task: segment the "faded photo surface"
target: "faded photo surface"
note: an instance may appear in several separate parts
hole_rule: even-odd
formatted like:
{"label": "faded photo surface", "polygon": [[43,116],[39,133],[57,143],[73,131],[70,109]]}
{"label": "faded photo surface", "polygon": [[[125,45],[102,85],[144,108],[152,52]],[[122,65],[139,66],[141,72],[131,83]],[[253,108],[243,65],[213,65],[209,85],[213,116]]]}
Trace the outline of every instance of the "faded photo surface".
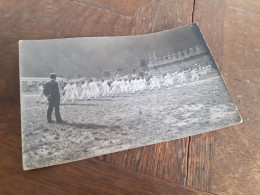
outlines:
{"label": "faded photo surface", "polygon": [[157,143],[215,130],[241,122],[241,119],[220,74],[217,66],[197,25],[193,24],[162,32],[136,36],[108,37],[94,37],[46,40],[19,41],[22,138],[23,164],[24,170],[32,169],[70,162],[128,149]]}

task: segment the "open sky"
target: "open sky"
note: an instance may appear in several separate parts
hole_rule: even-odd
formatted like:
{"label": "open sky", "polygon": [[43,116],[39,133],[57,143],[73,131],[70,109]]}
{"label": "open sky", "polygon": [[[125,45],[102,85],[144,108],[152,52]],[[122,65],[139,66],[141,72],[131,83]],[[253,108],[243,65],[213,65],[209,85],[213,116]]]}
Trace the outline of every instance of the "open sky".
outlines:
{"label": "open sky", "polygon": [[61,74],[68,78],[73,78],[78,73],[85,77],[101,77],[104,70],[112,72],[118,67],[122,68],[124,74],[132,73],[132,70],[138,67],[139,60],[143,58],[147,64],[149,61],[149,56],[148,52],[156,51],[157,57],[161,57],[167,55],[193,47],[198,44],[205,44],[201,34],[196,24],[193,24],[182,27],[166,31],[138,36],[104,37],[69,38],[65,39],[39,40],[27,40],[19,42],[20,68],[20,76],[29,77],[48,77],[50,72]]}

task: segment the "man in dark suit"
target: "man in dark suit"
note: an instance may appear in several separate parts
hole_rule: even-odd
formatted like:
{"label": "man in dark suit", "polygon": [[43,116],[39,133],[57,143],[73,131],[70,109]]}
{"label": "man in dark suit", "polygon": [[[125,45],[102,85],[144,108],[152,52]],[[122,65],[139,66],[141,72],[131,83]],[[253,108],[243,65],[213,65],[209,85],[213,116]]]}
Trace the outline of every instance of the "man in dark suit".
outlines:
{"label": "man in dark suit", "polygon": [[48,99],[49,104],[47,112],[47,119],[48,123],[52,123],[53,122],[51,117],[53,110],[54,107],[55,109],[55,116],[57,123],[62,123],[64,122],[61,118],[59,107],[60,105],[60,95],[59,90],[58,83],[56,80],[56,74],[54,73],[50,73],[50,76],[51,80],[45,84],[44,89],[43,91],[45,95]]}

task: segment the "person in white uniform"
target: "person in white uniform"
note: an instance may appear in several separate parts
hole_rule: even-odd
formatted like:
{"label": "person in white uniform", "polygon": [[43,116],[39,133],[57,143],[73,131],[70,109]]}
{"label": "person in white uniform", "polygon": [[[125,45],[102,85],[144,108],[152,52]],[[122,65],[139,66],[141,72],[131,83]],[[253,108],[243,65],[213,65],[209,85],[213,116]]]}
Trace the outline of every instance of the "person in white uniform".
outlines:
{"label": "person in white uniform", "polygon": [[121,94],[126,94],[127,92],[127,86],[125,81],[126,80],[122,78],[121,80],[120,78],[120,84]]}
{"label": "person in white uniform", "polygon": [[178,80],[177,78],[177,83],[180,84],[181,83],[181,79],[182,75],[181,71],[177,74]]}
{"label": "person in white uniform", "polygon": [[199,79],[199,76],[197,72],[196,68],[192,70],[191,73],[191,82],[196,81],[200,80]]}
{"label": "person in white uniform", "polygon": [[183,82],[187,83],[187,78],[184,70],[182,73],[181,71],[180,78],[180,84],[185,83]]}
{"label": "person in white uniform", "polygon": [[147,81],[145,77],[142,79],[143,83],[143,90],[146,90],[147,88]]}
{"label": "person in white uniform", "polygon": [[67,101],[71,100],[72,96],[72,87],[73,83],[71,82],[67,84],[64,88],[65,95],[64,95],[62,99],[62,103],[63,103]]}
{"label": "person in white uniform", "polygon": [[77,83],[75,82],[72,86],[73,93],[74,99],[75,99],[79,100],[78,87]]}
{"label": "person in white uniform", "polygon": [[131,85],[129,80],[127,79],[125,79],[126,89],[126,93],[130,93],[131,91]]}
{"label": "person in white uniform", "polygon": [[135,84],[135,92],[141,92],[141,85],[142,85],[139,77],[137,77],[134,84]]}
{"label": "person in white uniform", "polygon": [[173,84],[176,84],[178,79],[178,74],[179,73],[175,72],[171,74],[173,80]]}
{"label": "person in white uniform", "polygon": [[86,99],[90,99],[89,98],[88,83],[84,81],[81,82],[84,84],[81,85],[82,91],[80,98],[80,100]]}
{"label": "person in white uniform", "polygon": [[161,89],[161,85],[159,79],[156,77],[155,76],[156,85],[159,90]]}
{"label": "person in white uniform", "polygon": [[136,91],[137,93],[137,80],[134,78],[132,78],[130,85],[131,83],[131,92],[133,95]]}
{"label": "person in white uniform", "polygon": [[213,71],[212,65],[208,65],[206,66],[207,74],[214,72]]}
{"label": "person in white uniform", "polygon": [[103,92],[102,91],[102,96],[109,96],[109,87],[107,81],[108,80],[103,80],[103,82],[101,84]]}
{"label": "person in white uniform", "polygon": [[156,76],[152,76],[152,78],[150,80],[150,89],[151,91],[155,89],[155,88],[160,89],[160,83]]}
{"label": "person in white uniform", "polygon": [[90,84],[89,82],[90,92],[90,97],[94,97],[93,98],[97,99],[97,98],[99,95],[99,89],[96,81],[95,80],[91,80]]}
{"label": "person in white uniform", "polygon": [[113,97],[117,94],[119,94],[121,90],[120,84],[118,80],[114,80],[111,85],[112,87],[112,88],[110,92],[110,93],[112,96]]}
{"label": "person in white uniform", "polygon": [[164,76],[164,81],[163,86],[167,88],[170,86],[173,86],[173,80],[170,74],[169,73]]}
{"label": "person in white uniform", "polygon": [[205,66],[201,66],[200,73],[200,75],[204,75],[207,74],[207,70]]}
{"label": "person in white uniform", "polygon": [[37,103],[41,102],[42,103],[47,103],[47,99],[43,92],[44,86],[42,83],[39,83],[38,87],[39,85],[39,94],[38,98],[36,102]]}
{"label": "person in white uniform", "polygon": [[142,93],[145,89],[146,87],[144,82],[142,78],[138,78],[137,83],[137,85],[138,91]]}

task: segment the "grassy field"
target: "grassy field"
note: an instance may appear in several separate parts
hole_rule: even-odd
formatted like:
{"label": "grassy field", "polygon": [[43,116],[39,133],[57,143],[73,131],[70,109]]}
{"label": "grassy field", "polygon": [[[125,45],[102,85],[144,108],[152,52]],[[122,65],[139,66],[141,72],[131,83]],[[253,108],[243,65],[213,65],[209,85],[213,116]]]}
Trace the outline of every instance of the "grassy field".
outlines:
{"label": "grassy field", "polygon": [[62,118],[68,123],[64,124],[48,124],[46,117],[47,105],[35,103],[37,96],[28,94],[21,95],[22,102],[23,154],[24,169],[30,169],[48,166],[92,157],[100,155],[156,143],[188,136],[224,127],[236,123],[240,122],[240,118],[220,76],[215,76],[210,78],[187,84],[157,91],[149,93],[137,94],[122,97],[106,98],[102,98],[97,100],[81,101],[74,104],[69,104],[61,105],[61,112]]}

